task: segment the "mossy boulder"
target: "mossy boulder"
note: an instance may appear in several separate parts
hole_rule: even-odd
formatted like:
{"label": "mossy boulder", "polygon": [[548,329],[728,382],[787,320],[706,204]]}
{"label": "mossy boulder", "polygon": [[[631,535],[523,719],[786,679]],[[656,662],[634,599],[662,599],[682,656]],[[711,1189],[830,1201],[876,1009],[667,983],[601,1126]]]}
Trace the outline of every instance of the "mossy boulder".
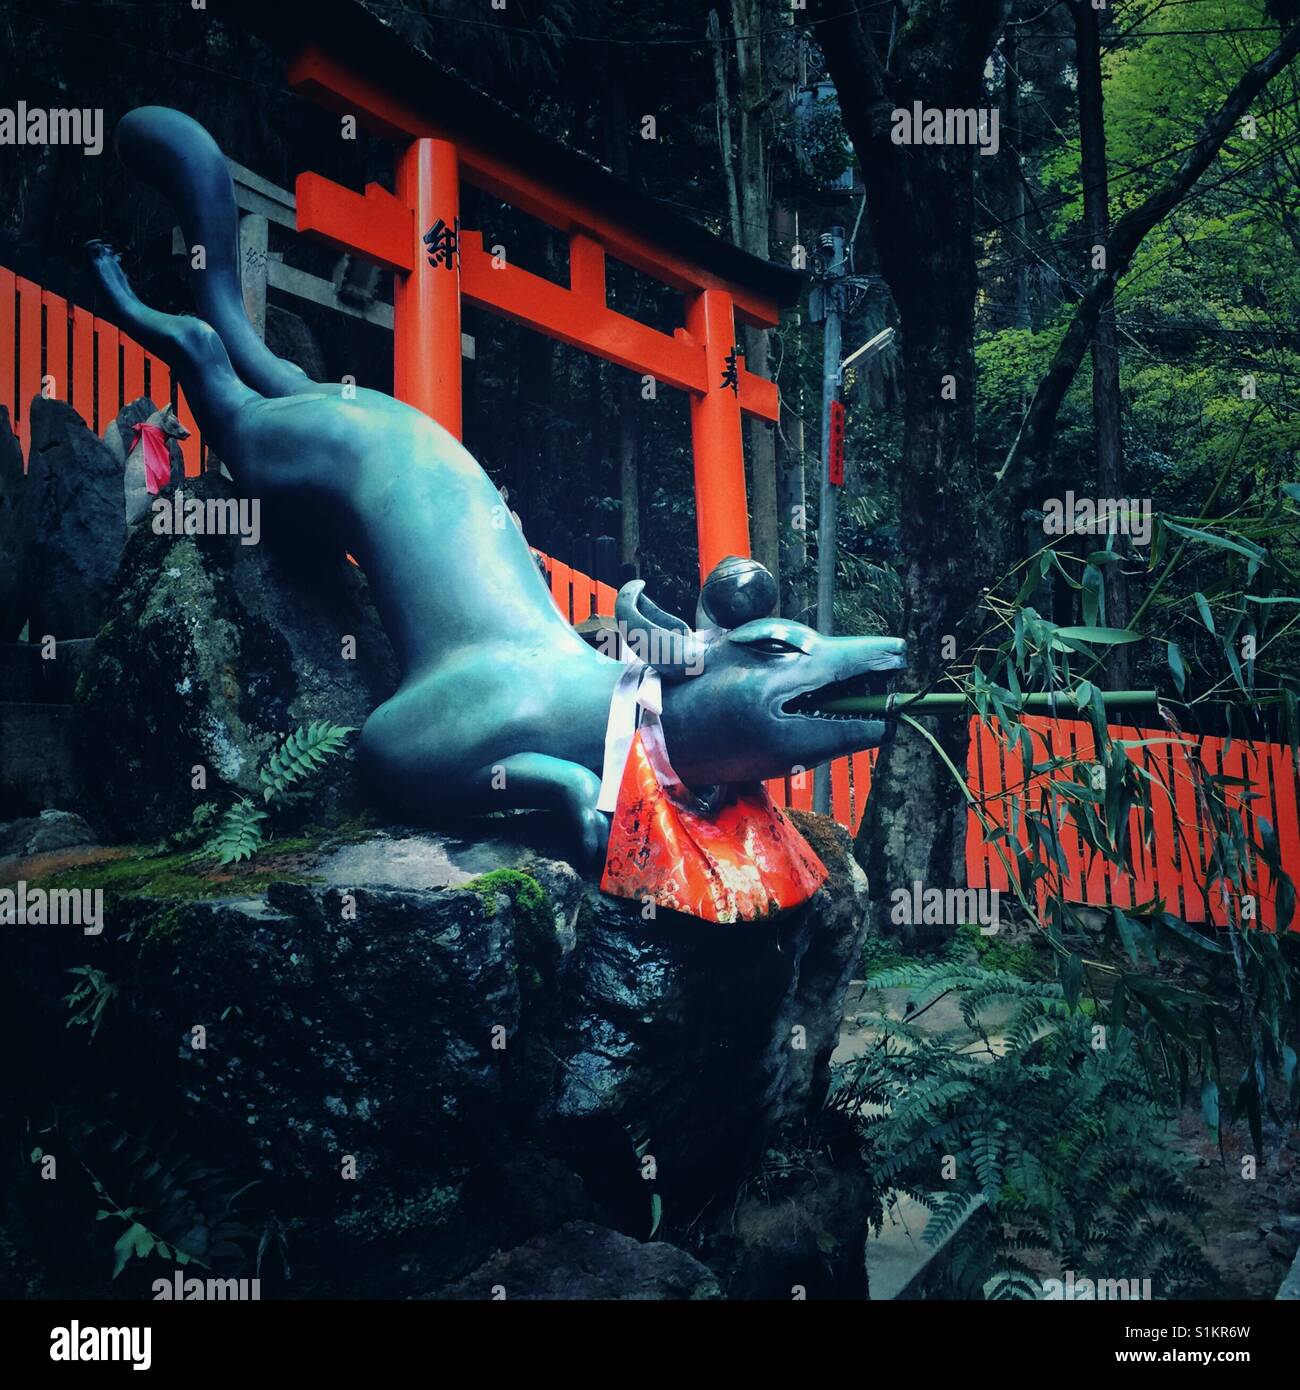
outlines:
{"label": "mossy boulder", "polygon": [[[293,1229],[294,1294],[471,1298],[500,1281],[526,1297],[713,1297],[718,1287],[700,1265],[647,1240],[706,1243],[698,1219],[727,1222],[774,1136],[804,1128],[821,1109],[847,983],[861,954],[865,885],[843,831],[819,837],[830,881],[805,907],[759,923],[719,926],[603,895],[550,847],[546,817],[489,817],[461,837],[391,829],[326,840],[273,840],[249,863],[223,867],[193,850],[145,854],[120,850],[45,878],[16,869],[35,885],[105,891],[102,933],[47,928],[10,935],[11,967],[0,989],[0,1043],[45,1058],[42,1074],[10,1077],[7,1102],[13,1115],[34,1115],[50,1097],[103,1110],[128,1129],[162,1117],[201,1163],[222,1170],[235,1188],[254,1180],[257,1220]],[[753,1296],[813,1278],[827,1260],[816,1236],[769,1226],[749,1201],[746,1230],[716,1245],[727,1279]],[[71,972],[110,993],[96,1029],[67,1026]],[[848,1235],[819,1214],[848,1267],[858,1265]],[[609,1269],[596,1275],[583,1251],[609,1254]]]}
{"label": "mossy boulder", "polygon": [[[259,791],[258,771],[279,743],[297,726],[320,720],[356,728],[396,688],[396,664],[359,572],[340,555],[309,562],[232,535],[157,535],[149,521],[140,522],[129,538],[91,659],[78,684],[75,742],[90,810],[118,836],[149,839],[186,826],[202,803]],[[346,761],[313,789],[314,811],[332,816],[356,808]],[[210,472],[185,484],[186,496],[203,501],[233,497],[229,482]]]}
{"label": "mossy boulder", "polygon": [[31,402],[31,440],[26,479],[21,491],[21,525],[26,537],[24,593],[31,640],[93,637],[110,607],[114,579],[125,541],[121,468],[111,452],[67,402],[38,396]]}

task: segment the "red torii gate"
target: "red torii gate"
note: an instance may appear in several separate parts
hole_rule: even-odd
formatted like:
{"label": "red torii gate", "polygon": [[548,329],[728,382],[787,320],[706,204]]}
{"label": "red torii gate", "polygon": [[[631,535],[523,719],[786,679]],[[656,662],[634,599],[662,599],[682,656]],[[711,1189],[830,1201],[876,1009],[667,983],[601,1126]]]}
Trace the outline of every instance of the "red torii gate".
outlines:
{"label": "red torii gate", "polygon": [[[394,271],[394,394],[428,413],[459,438],[462,432],[461,299],[690,394],[699,561],[702,576],[727,554],[750,554],[741,419],[747,413],[775,423],[780,413],[776,385],[748,370],[737,347],[736,321],[771,328],[797,289],[796,275],[726,247],[737,273],[698,260],[573,192],[554,186],[478,136],[426,111],[426,101],[396,92],[389,71],[381,81],[374,49],[399,42],[387,27],[348,0],[327,0],[308,22],[313,35],[293,41],[289,30],[235,0],[250,28],[270,32],[290,56],[287,79],[293,89],[357,121],[360,127],[399,144],[393,193],[372,182],[359,194],[315,173],[299,174],[296,187],[298,229]],[[569,238],[568,288],[513,265],[495,265],[478,232],[459,222],[459,186],[462,179],[550,225]],[[608,308],[604,265],[607,253],[685,295],[685,324],[669,335]],[[452,80],[428,63],[427,81]],[[696,235],[723,246],[698,228]]]}

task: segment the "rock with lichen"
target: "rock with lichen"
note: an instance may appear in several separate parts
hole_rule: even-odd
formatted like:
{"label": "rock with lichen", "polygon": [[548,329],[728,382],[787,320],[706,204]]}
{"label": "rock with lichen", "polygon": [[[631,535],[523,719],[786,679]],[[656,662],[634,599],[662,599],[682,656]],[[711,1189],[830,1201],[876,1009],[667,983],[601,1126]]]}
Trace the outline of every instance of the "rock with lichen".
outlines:
{"label": "rock with lichen", "polygon": [[[716,1296],[716,1284],[696,1263],[641,1244],[651,1238],[719,1253],[718,1272],[747,1297],[799,1283],[831,1289],[827,1269],[862,1274],[848,1217],[843,1231],[815,1206],[831,1172],[782,1197],[785,1225],[761,1211],[747,1178],[779,1133],[801,1131],[820,1110],[847,984],[862,947],[865,886],[844,832],[810,820],[831,877],[807,905],[763,922],[720,926],[662,911],[647,920],[640,903],[606,896],[559,856],[548,817],[491,817],[454,835],[398,829],[270,840],[252,861],[227,867],[192,849],[57,865],[48,886],[105,890],[104,931],[91,938],[63,931],[17,938],[0,1023],[50,1064],[40,1094],[65,1084],[121,1122],[163,1114],[187,1151],[244,1185],[259,1222],[291,1228],[297,1294],[473,1298],[498,1265],[534,1297],[620,1298]],[[68,970],[89,968],[110,996],[89,1049],[85,1029],[66,1028]],[[589,1247],[611,1255],[607,1273],[595,1277],[576,1255]],[[710,1243],[698,1213],[736,1227]],[[838,1241],[838,1265],[827,1260],[823,1228]],[[817,1227],[790,1216],[795,1196]]]}
{"label": "rock with lichen", "polygon": [[[318,720],[356,728],[395,689],[397,674],[390,646],[367,597],[364,580],[342,555],[303,560],[234,535],[160,534],[143,522],[130,535],[90,661],[77,686],[76,750],[91,810],[119,836],[149,839],[188,825],[196,809],[212,799],[259,792],[258,770],[293,728]],[[350,805],[351,786],[345,770],[319,785],[315,805],[323,815]],[[185,496],[202,501],[232,497],[231,485],[215,473],[186,483]]]}

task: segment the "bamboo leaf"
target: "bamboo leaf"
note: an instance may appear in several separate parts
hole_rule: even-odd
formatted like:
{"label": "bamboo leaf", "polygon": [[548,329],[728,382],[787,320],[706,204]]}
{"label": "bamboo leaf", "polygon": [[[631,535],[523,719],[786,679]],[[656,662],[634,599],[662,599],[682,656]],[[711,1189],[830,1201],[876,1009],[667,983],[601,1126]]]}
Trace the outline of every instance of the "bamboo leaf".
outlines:
{"label": "bamboo leaf", "polygon": [[1128,629],[1088,625],[1057,628],[1055,636],[1062,639],[1112,645],[1129,643],[1141,640],[1141,634]]}
{"label": "bamboo leaf", "polygon": [[1237,553],[1257,563],[1267,559],[1267,550],[1247,540],[1236,540],[1213,533],[1179,525],[1167,520],[1163,523],[1172,531],[1188,539]]}
{"label": "bamboo leaf", "polygon": [[1169,667],[1177,690],[1180,697],[1184,694],[1186,685],[1186,670],[1179,647],[1176,642],[1170,641],[1167,645],[1167,654]]}

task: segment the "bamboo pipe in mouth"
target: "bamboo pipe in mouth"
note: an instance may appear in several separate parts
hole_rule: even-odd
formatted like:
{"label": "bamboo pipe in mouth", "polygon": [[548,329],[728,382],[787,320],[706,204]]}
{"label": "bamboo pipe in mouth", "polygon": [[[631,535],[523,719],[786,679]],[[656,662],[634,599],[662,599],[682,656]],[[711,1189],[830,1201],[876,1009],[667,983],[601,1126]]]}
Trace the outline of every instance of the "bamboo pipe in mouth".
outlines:
{"label": "bamboo pipe in mouth", "polygon": [[[820,707],[828,712],[867,716],[896,717],[902,713],[939,715],[956,713],[971,702],[969,695],[949,692],[926,694],[897,692],[888,694],[841,697],[830,700]],[[1080,702],[1077,691],[1067,692],[1035,692],[1022,696],[1018,704],[1024,712],[1053,714],[1078,713],[1088,702]],[[1158,701],[1158,691],[1151,690],[1099,691],[1105,708],[1154,707]]]}

